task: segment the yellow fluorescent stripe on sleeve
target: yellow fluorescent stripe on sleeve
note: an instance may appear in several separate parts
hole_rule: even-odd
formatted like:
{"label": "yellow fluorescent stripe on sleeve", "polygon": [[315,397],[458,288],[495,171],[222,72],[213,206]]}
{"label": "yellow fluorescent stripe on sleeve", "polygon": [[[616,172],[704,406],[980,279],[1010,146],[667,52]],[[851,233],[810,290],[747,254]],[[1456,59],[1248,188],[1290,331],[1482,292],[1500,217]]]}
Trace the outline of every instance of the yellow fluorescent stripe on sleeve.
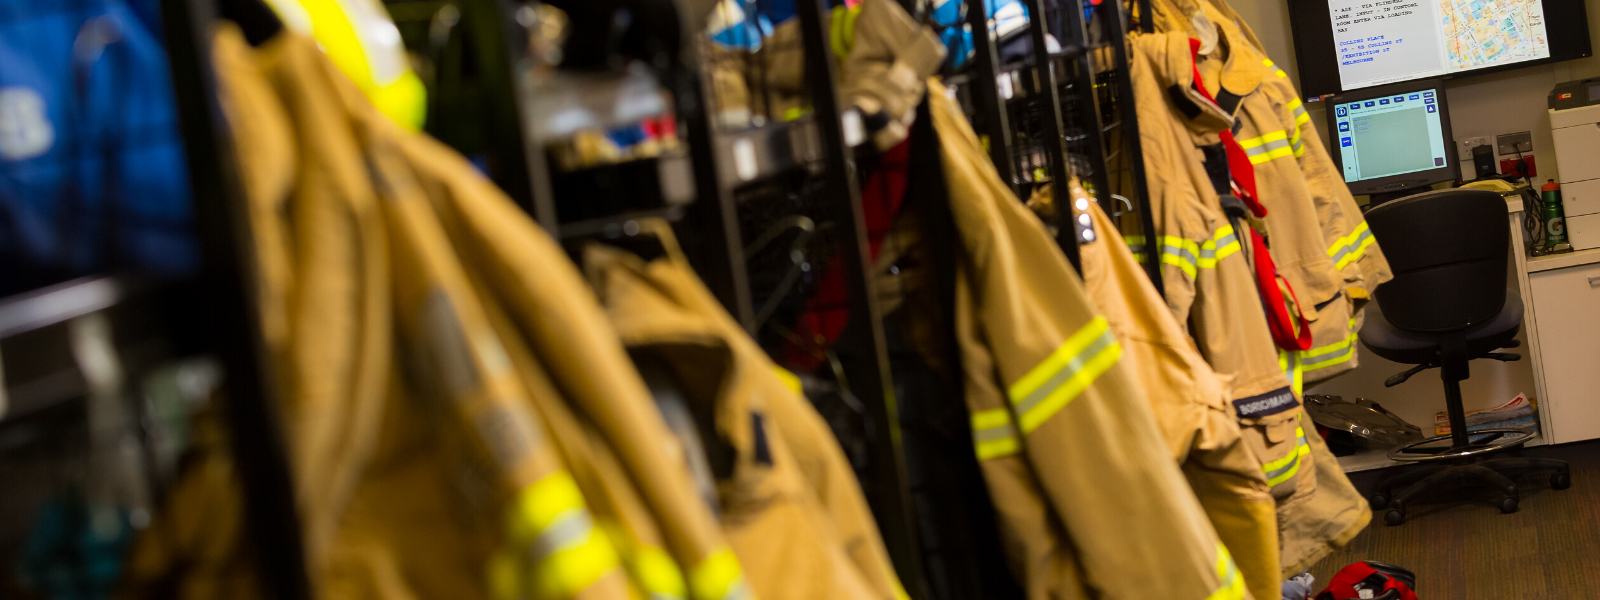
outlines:
{"label": "yellow fluorescent stripe on sleeve", "polygon": [[681,572],[671,557],[661,548],[648,545],[641,545],[630,561],[630,568],[636,580],[649,595],[651,600],[683,600],[687,594],[687,585]]}
{"label": "yellow fluorescent stripe on sleeve", "polygon": [[781,367],[774,365],[773,370],[789,389],[798,394],[802,394],[803,390],[801,380],[793,373]]}
{"label": "yellow fluorescent stripe on sleeve", "polygon": [[534,598],[571,598],[619,568],[616,551],[602,534],[591,527],[582,539],[570,546],[550,555],[536,564],[532,583],[538,591]]}
{"label": "yellow fluorescent stripe on sleeve", "polygon": [[979,411],[971,415],[972,432],[977,456],[980,461],[1012,455],[1019,451],[1019,442],[1008,408],[1001,408]]}
{"label": "yellow fluorescent stripe on sleeve", "polygon": [[1335,241],[1328,251],[1329,256],[1335,260],[1336,269],[1342,269],[1351,263],[1360,259],[1364,252],[1375,240],[1371,233],[1367,223],[1363,220],[1350,234]]}
{"label": "yellow fluorescent stripe on sleeve", "polygon": [[1191,279],[1195,278],[1201,249],[1201,245],[1191,240],[1174,236],[1162,236],[1161,261],[1165,264],[1177,266]]}
{"label": "yellow fluorescent stripe on sleeve", "polygon": [[1280,130],[1257,137],[1239,141],[1239,145],[1246,150],[1274,141],[1283,140],[1287,139],[1287,132]]}
{"label": "yellow fluorescent stripe on sleeve", "polygon": [[1347,362],[1354,356],[1355,344],[1358,338],[1358,332],[1356,328],[1356,319],[1350,319],[1347,336],[1341,340],[1332,344],[1307,350],[1300,353],[1303,371],[1313,371]]}
{"label": "yellow fluorescent stripe on sleeve", "polygon": [[509,528],[515,541],[519,543],[529,543],[540,537],[553,525],[559,521],[579,517],[587,519],[587,511],[581,492],[572,478],[566,471],[557,471],[524,488],[514,501]]}
{"label": "yellow fluorescent stripe on sleeve", "polygon": [[1268,478],[1268,486],[1275,486],[1293,478],[1300,467],[1302,458],[1310,453],[1310,449],[1306,439],[1303,427],[1296,427],[1296,449],[1281,459],[1264,464],[1262,468]]}
{"label": "yellow fluorescent stripe on sleeve", "polygon": [[1219,541],[1218,546],[1218,558],[1216,567],[1217,575],[1220,581],[1219,586],[1214,592],[1207,596],[1206,600],[1243,600],[1246,590],[1245,583],[1235,563],[1226,549]]}
{"label": "yellow fluorescent stripe on sleeve", "polygon": [[730,549],[722,548],[713,552],[692,569],[689,579],[689,586],[694,600],[745,600],[753,597],[743,576],[742,571],[737,559]]}
{"label": "yellow fluorescent stripe on sleeve", "polygon": [[1120,349],[1105,319],[1097,316],[1074,333],[1064,344],[1007,390],[1017,417],[1020,434],[1027,434],[1041,425],[1067,405],[1115,363],[1120,356]]}
{"label": "yellow fluorescent stripe on sleeve", "polygon": [[1292,148],[1288,146],[1276,148],[1261,154],[1250,155],[1249,159],[1252,165],[1257,165],[1279,158],[1294,156],[1294,152]]}

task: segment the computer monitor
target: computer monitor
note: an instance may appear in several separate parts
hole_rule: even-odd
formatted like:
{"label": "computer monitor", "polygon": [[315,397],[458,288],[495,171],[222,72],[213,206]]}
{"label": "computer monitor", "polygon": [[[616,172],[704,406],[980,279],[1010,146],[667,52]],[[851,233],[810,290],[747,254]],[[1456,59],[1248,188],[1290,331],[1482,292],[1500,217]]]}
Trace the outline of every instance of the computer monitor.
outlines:
{"label": "computer monitor", "polygon": [[1394,196],[1427,190],[1434,183],[1459,180],[1459,165],[1450,124],[1443,79],[1434,79],[1365,89],[1335,96],[1327,100],[1330,151],[1352,194]]}
{"label": "computer monitor", "polygon": [[1302,92],[1307,98],[1393,83],[1440,77],[1456,77],[1592,56],[1585,0],[1288,0],[1287,4]]}

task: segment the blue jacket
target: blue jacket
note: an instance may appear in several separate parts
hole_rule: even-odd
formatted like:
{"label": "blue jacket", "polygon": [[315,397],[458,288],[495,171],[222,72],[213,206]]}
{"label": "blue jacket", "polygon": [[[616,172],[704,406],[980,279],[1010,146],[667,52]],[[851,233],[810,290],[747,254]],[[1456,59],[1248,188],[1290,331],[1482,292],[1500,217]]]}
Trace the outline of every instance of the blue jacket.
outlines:
{"label": "blue jacket", "polygon": [[0,0],[0,289],[6,292],[80,275],[111,270],[134,270],[174,276],[191,272],[199,261],[191,226],[190,199],[184,154],[164,50],[144,19],[123,0]]}

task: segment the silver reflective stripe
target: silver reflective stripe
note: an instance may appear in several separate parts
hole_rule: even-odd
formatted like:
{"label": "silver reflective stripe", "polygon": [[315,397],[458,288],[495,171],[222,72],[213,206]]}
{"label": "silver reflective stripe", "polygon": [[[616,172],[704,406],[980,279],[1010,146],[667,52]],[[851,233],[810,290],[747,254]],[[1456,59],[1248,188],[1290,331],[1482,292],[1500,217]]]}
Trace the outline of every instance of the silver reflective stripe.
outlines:
{"label": "silver reflective stripe", "polygon": [[1342,347],[1334,349],[1318,355],[1301,357],[1299,362],[1303,364],[1316,364],[1350,354],[1354,349],[1354,343],[1346,343],[1341,345]]}
{"label": "silver reflective stripe", "polygon": [[975,430],[973,434],[974,441],[978,443],[999,440],[1009,438],[1016,435],[1016,430],[1012,423],[1008,422],[1001,425]]}
{"label": "silver reflective stripe", "polygon": [[729,587],[728,591],[724,594],[720,600],[753,600],[753,597],[746,582],[741,578]]}
{"label": "silver reflective stripe", "polygon": [[542,531],[529,547],[532,560],[537,561],[584,542],[593,531],[593,522],[587,511],[581,508],[572,508],[564,512]]}
{"label": "silver reflective stripe", "polygon": [[1100,352],[1115,343],[1115,339],[1109,328],[1074,357],[1046,382],[1016,405],[1016,414],[1024,415],[1050,395],[1063,384],[1083,369],[1086,362],[1098,356]]}
{"label": "silver reflective stripe", "polygon": [[1164,244],[1162,247],[1162,254],[1175,256],[1192,265],[1197,263],[1197,257],[1186,249],[1178,246]]}
{"label": "silver reflective stripe", "polygon": [[1342,262],[1346,256],[1353,252],[1363,244],[1371,235],[1370,229],[1362,230],[1359,236],[1350,243],[1344,245],[1339,248],[1333,259],[1336,265]]}
{"label": "silver reflective stripe", "polygon": [[1254,156],[1267,153],[1276,149],[1289,147],[1289,142],[1285,139],[1280,139],[1265,142],[1261,145],[1246,150],[1247,155]]}

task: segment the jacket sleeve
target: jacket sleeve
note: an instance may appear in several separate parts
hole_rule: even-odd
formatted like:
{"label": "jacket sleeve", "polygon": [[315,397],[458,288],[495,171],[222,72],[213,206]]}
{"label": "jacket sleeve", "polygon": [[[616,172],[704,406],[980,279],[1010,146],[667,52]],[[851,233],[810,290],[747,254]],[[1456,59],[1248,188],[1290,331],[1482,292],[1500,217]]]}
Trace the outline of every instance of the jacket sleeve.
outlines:
{"label": "jacket sleeve", "polygon": [[[964,355],[988,361],[964,366],[969,390],[988,392],[970,401],[978,453],[993,487],[997,470],[1009,470],[1009,482],[1027,482],[1022,468],[1033,471],[1042,504],[1057,516],[1070,547],[1076,550],[1088,585],[1102,598],[1245,598],[1243,580],[1168,453],[1141,391],[1118,365],[1120,347],[1051,236],[998,179],[981,148],[952,133],[969,126],[943,94],[931,93],[952,209],[966,251],[958,297],[958,327],[965,331]],[[1005,494],[1026,495],[1026,490],[992,489],[997,506],[1011,501]]]}
{"label": "jacket sleeve", "polygon": [[1359,207],[1341,177],[1303,104],[1285,79],[1272,83],[1284,90],[1288,98],[1287,105],[1294,118],[1297,156],[1324,228],[1324,240],[1327,245],[1326,252],[1343,277],[1347,290],[1355,301],[1365,300],[1376,287],[1392,278],[1392,272],[1382,251],[1368,229]]}

